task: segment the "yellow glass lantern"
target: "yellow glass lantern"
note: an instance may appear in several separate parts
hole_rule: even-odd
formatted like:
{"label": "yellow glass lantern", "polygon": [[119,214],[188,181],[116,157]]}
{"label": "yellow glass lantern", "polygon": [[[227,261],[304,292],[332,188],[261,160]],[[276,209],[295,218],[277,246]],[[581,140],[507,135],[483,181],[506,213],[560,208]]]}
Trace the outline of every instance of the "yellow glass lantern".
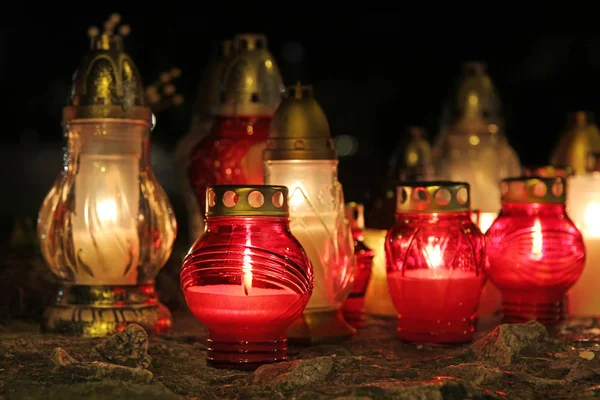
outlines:
{"label": "yellow glass lantern", "polygon": [[120,18],[113,16],[105,26],[105,30],[101,35],[97,29],[90,29],[92,47],[75,74],[69,105],[64,108],[63,119],[67,142],[62,173],[46,197],[39,212],[38,231],[43,256],[50,268],[63,282],[55,304],[45,311],[43,331],[89,336],[100,336],[119,331],[130,323],[138,323],[152,333],[166,332],[172,325],[170,313],[159,301],[155,288],[154,279],[169,257],[176,236],[177,226],[169,201],[150,168],[150,135],[152,120],[151,110],[145,105],[144,91],[138,71],[132,59],[123,51],[123,35],[130,30],[122,27],[119,34],[113,33]]}

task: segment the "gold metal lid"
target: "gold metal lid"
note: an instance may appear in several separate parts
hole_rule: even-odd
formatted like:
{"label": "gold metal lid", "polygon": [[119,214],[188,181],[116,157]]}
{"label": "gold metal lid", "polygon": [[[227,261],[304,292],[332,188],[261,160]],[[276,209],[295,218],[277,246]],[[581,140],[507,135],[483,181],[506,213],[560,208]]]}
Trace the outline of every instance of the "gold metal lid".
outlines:
{"label": "gold metal lid", "polygon": [[349,222],[352,230],[362,230],[365,228],[364,215],[364,205],[359,203],[352,202],[345,204],[345,214],[346,218]]}
{"label": "gold metal lid", "polygon": [[229,58],[223,72],[222,85],[222,92],[220,98],[220,102],[215,111],[216,115],[273,115],[281,100],[281,96],[285,89],[280,71],[273,56],[267,48],[267,37],[263,34],[237,34],[233,40],[233,55]]}
{"label": "gold metal lid", "polygon": [[312,86],[304,86],[299,82],[294,86],[288,88],[288,92],[275,113],[271,126],[266,148],[263,154],[264,161],[285,160],[334,160],[338,158],[330,133],[329,123],[323,110],[314,97]]}
{"label": "gold metal lid", "polygon": [[523,175],[526,177],[546,177],[550,178],[555,177],[561,177],[566,178],[575,174],[573,170],[570,166],[560,166],[546,165],[544,166],[531,166],[523,168]]}
{"label": "gold metal lid", "polygon": [[223,83],[226,67],[233,54],[233,40],[224,40],[220,42],[218,55],[213,59],[204,72],[199,84],[197,105],[195,107],[197,115],[193,117],[203,117],[217,112],[223,93]]}
{"label": "gold metal lid", "polygon": [[576,175],[585,174],[588,170],[588,155],[600,152],[600,132],[593,120],[593,113],[582,111],[568,113],[567,129],[561,135],[554,149],[550,160],[551,164],[562,165],[567,165],[571,167]]}
{"label": "gold metal lid", "polygon": [[521,177],[517,178],[512,178],[504,179],[501,184],[501,202],[507,202],[530,203],[548,203],[563,204],[566,200],[566,179],[562,177]]}
{"label": "gold metal lid", "polygon": [[447,181],[432,181],[427,182],[401,183],[397,188],[397,202],[396,211],[400,213],[434,213],[470,211],[470,186],[468,183]]}
{"label": "gold metal lid", "polygon": [[119,25],[121,18],[119,14],[114,14],[105,22],[102,34],[97,27],[92,27],[87,31],[91,41],[91,48],[74,74],[69,105],[63,109],[63,121],[68,122],[75,119],[115,118],[138,120],[151,125],[152,113],[145,103],[145,94],[141,78],[136,66],[130,56],[124,51],[123,40],[130,32],[129,25]]}
{"label": "gold metal lid", "polygon": [[206,213],[207,217],[234,216],[260,216],[289,217],[288,196],[288,188],[284,186],[262,185],[215,185],[207,189]]}
{"label": "gold metal lid", "polygon": [[432,150],[427,138],[424,128],[416,126],[410,126],[406,131],[403,139],[390,158],[388,165],[388,179],[407,181],[414,180],[425,180],[433,178],[433,169]]}
{"label": "gold metal lid", "polygon": [[444,111],[443,123],[450,126],[460,133],[471,134],[479,132],[484,132],[493,134],[499,132],[502,124],[501,103],[495,87],[486,70],[487,66],[484,62],[476,61],[472,61],[462,64],[462,75],[455,89],[446,103]]}

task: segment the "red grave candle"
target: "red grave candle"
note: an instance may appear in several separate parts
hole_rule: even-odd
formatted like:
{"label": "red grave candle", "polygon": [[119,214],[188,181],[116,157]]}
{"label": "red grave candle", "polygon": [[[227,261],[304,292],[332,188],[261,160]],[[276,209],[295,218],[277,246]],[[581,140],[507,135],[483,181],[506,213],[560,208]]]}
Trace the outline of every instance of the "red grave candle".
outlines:
{"label": "red grave candle", "polygon": [[287,360],[287,346],[286,329],[297,318],[301,316],[312,292],[314,276],[312,266],[305,252],[289,229],[288,190],[283,186],[223,186],[210,187],[207,192],[207,229],[194,245],[184,260],[181,272],[181,285],[188,305],[192,313],[209,328],[207,362],[214,367],[242,369],[253,369],[262,364]]}
{"label": "red grave candle", "polygon": [[566,317],[565,296],[581,275],[585,261],[585,249],[581,233],[567,215],[565,209],[566,179],[561,177],[523,177],[503,180],[501,185],[502,195],[502,206],[500,214],[486,233],[488,239],[489,277],[502,294],[504,321],[509,322],[524,322],[530,320],[536,320],[547,325],[555,324]]}
{"label": "red grave candle", "polygon": [[351,202],[346,205],[346,217],[350,223],[351,228],[354,241],[354,253],[356,257],[356,268],[353,286],[351,291],[343,306],[344,317],[347,322],[356,328],[364,326],[365,302],[365,294],[370,280],[375,252],[364,244],[364,205]]}
{"label": "red grave candle", "polygon": [[426,343],[459,343],[471,341],[474,332],[477,310],[484,282],[485,248],[485,238],[471,219],[469,184],[453,182],[417,182],[398,186],[396,223],[388,232],[385,242],[388,284],[391,297],[398,312],[398,332],[401,339],[411,342]]}

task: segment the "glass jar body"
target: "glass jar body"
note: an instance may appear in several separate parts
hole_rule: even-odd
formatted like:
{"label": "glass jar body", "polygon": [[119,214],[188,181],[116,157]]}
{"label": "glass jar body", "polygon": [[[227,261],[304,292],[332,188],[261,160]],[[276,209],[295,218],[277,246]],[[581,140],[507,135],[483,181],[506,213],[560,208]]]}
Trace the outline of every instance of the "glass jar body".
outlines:
{"label": "glass jar body", "polygon": [[478,307],[484,280],[485,252],[485,238],[471,220],[470,212],[444,212],[442,213],[398,213],[396,223],[386,236],[386,252],[388,287],[398,314],[398,332],[401,339],[412,342],[451,343],[470,342],[474,333]]}
{"label": "glass jar body", "polygon": [[315,274],[315,288],[305,312],[333,311],[340,309],[352,287],[355,265],[353,240],[349,224],[345,217],[343,190],[337,179],[337,160],[314,161],[310,160],[293,160],[289,161],[267,161],[265,168],[265,184],[288,186],[289,192],[290,226],[294,235],[300,242],[311,260]]}
{"label": "glass jar body", "polygon": [[524,203],[514,203],[508,202],[502,204],[502,211],[486,233],[488,241],[489,277],[502,294],[504,320],[508,322],[521,322],[535,320],[548,325],[556,323],[566,317],[564,298],[568,291],[580,277],[585,263],[585,249],[582,236],[575,225],[567,216],[564,204]]}
{"label": "glass jar body", "polygon": [[356,261],[356,267],[354,281],[351,292],[343,305],[344,318],[349,323],[356,328],[364,326],[365,302],[365,294],[371,277],[375,252],[364,244],[363,239],[363,234],[362,230],[354,230],[353,232]]}
{"label": "glass jar body", "polygon": [[568,307],[569,315],[575,317],[594,317],[600,315],[600,294],[597,289],[597,283],[600,279],[600,173],[596,172],[568,178],[567,195],[568,213],[581,232],[584,240],[586,251],[586,261],[584,270],[580,278],[568,294]]}
{"label": "glass jar body", "polygon": [[177,230],[177,225],[168,199],[149,166],[149,128],[134,121],[108,120],[75,121],[67,127],[68,148],[64,155],[64,167],[61,176],[46,197],[40,210],[38,221],[38,231],[41,241],[42,254],[53,272],[61,279],[79,285],[133,285],[152,282],[170,255]]}
{"label": "glass jar body", "polygon": [[208,362],[215,366],[229,368],[255,368],[261,364],[287,359],[287,345],[286,330],[291,323],[301,315],[311,295],[314,280],[312,265],[300,244],[291,233],[288,219],[277,217],[223,217],[207,217],[207,228],[204,234],[197,240],[184,260],[181,271],[181,286],[191,312],[209,328],[209,347]]}

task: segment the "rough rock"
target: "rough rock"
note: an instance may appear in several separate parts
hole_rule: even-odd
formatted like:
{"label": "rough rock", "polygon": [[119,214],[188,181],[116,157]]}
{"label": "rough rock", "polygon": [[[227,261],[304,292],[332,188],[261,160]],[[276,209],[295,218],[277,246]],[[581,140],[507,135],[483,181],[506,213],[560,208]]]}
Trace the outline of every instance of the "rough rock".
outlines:
{"label": "rough rock", "polygon": [[303,360],[298,360],[274,364],[264,365],[258,368],[250,377],[251,384],[266,386],[276,388],[280,390],[289,390],[324,381],[333,368],[333,361],[332,357],[326,356]]}
{"label": "rough rock", "polygon": [[440,370],[440,374],[448,376],[458,377],[464,380],[469,381],[477,385],[486,385],[497,382],[505,378],[506,373],[498,368],[488,366],[475,363],[464,363],[466,364],[451,365]]}
{"label": "rough rock", "polygon": [[490,390],[482,389],[471,383],[450,377],[439,376],[431,380],[423,382],[408,382],[393,380],[383,381],[361,386],[357,388],[353,388],[348,395],[355,396],[366,396],[373,399],[416,400],[470,399],[498,399],[502,396]]}
{"label": "rough rock", "polygon": [[147,384],[151,382],[153,378],[153,374],[149,371],[139,368],[133,368],[96,361],[90,362],[82,362],[78,361],[61,348],[56,348],[51,356],[51,360],[55,366],[52,372],[56,374],[60,374],[68,376],[74,381],[82,380],[87,381],[94,381],[115,380],[117,381]]}
{"label": "rough rock", "polygon": [[126,385],[119,381],[106,380],[102,382],[89,382],[69,384],[59,384],[51,386],[32,385],[29,381],[16,380],[9,383],[5,389],[6,397],[8,399],[30,400],[34,399],[53,400],[103,400],[107,399],[114,400],[189,400],[191,399],[174,394],[160,384],[156,383],[150,385],[134,383],[129,383]]}
{"label": "rough rock", "polygon": [[146,331],[140,326],[136,324],[130,324],[121,332],[109,337],[93,349],[103,358],[107,361],[116,364],[128,367],[136,367],[147,368],[150,366],[152,359],[148,352],[148,337]]}
{"label": "rough rock", "polygon": [[547,330],[544,326],[537,322],[532,321],[524,324],[502,324],[489,334],[475,343],[465,351],[473,354],[476,360],[480,361],[492,366],[501,367],[509,367],[525,350],[534,350],[545,344],[549,340],[549,335]]}

